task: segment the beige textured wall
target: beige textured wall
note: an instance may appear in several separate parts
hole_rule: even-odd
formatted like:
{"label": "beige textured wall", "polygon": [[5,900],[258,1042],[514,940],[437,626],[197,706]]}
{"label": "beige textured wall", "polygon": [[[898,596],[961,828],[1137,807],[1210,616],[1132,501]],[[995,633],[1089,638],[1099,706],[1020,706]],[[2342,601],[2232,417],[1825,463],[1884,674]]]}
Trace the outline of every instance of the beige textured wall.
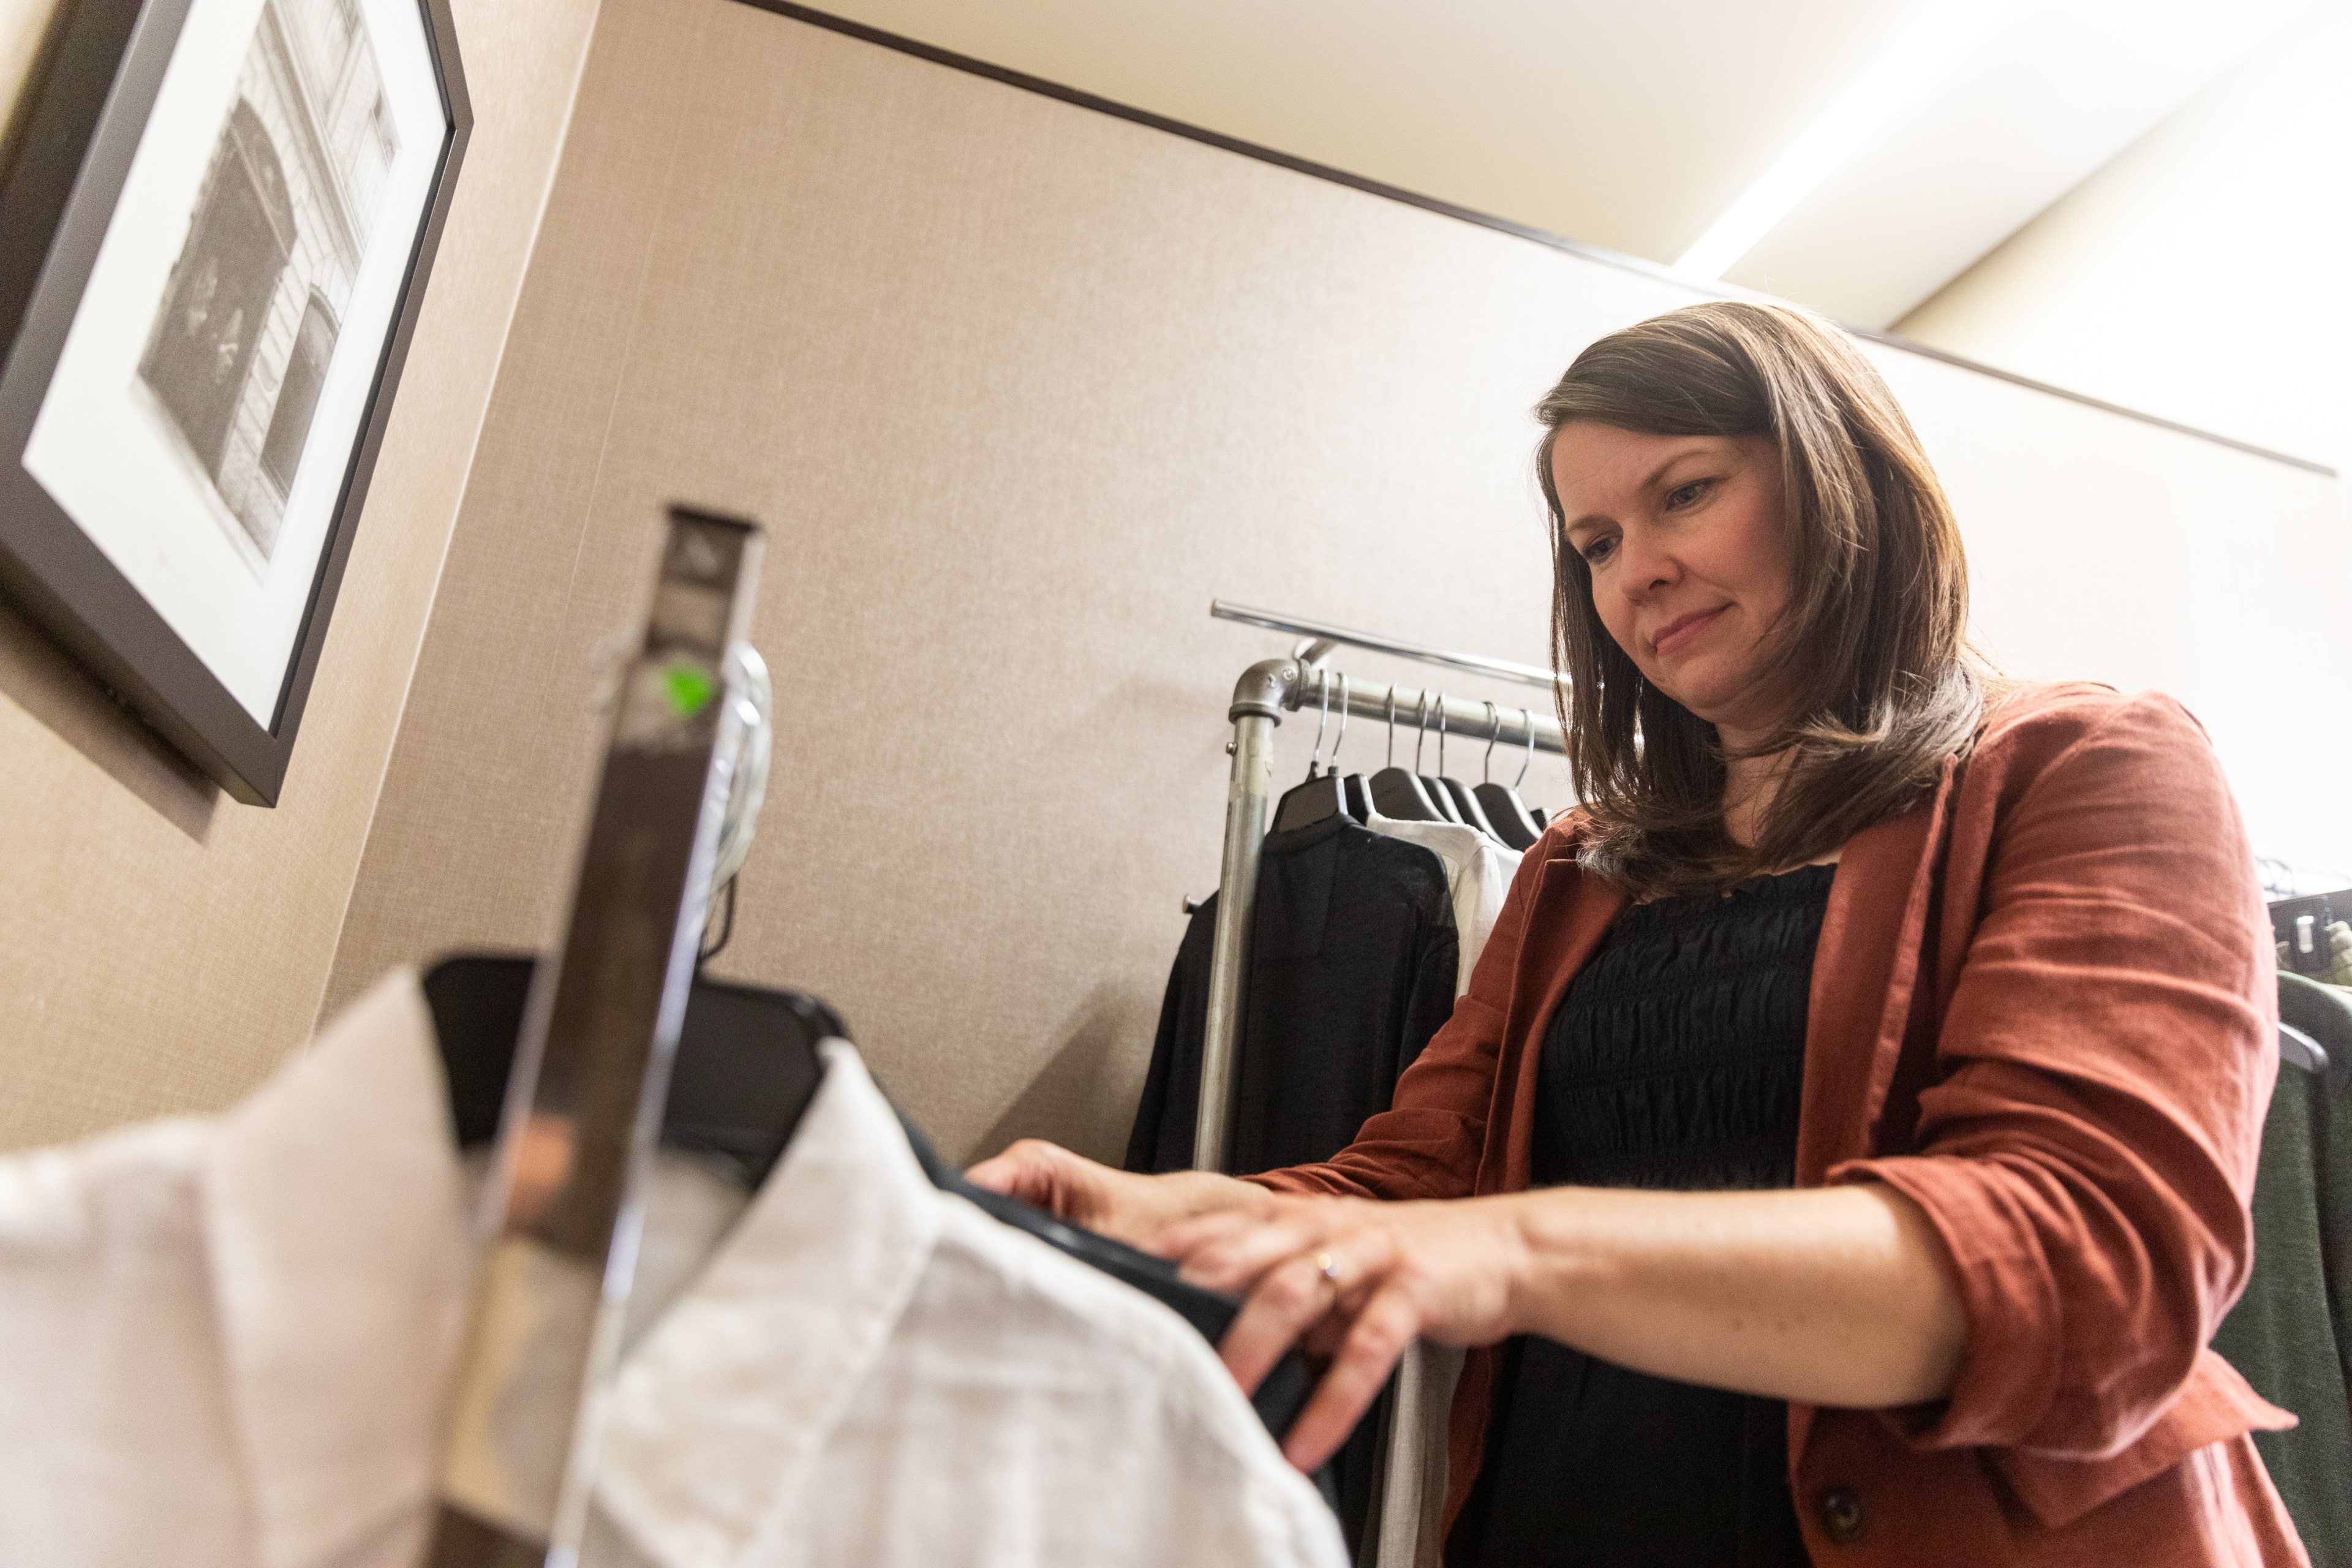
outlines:
{"label": "beige textured wall", "polygon": [[[1527,407],[1591,321],[1642,314],[1657,286],[1612,272],[1619,290],[1523,320],[1551,267],[1538,249],[719,0],[607,0],[358,889],[332,991],[346,998],[385,964],[468,943],[535,944],[553,919],[596,736],[587,700],[592,644],[637,614],[659,506],[674,496],[746,510],[773,528],[755,636],[777,676],[783,735],[725,973],[810,988],[841,1006],[883,1076],[953,1152],[1031,1125],[1106,1150],[1121,1138],[1188,893],[1215,885],[1227,698],[1242,668],[1287,645],[1206,617],[1217,594],[1539,661],[1548,568],[1526,461]],[[1377,734],[1354,725],[1349,755],[1372,757]]]}
{"label": "beige textured wall", "polygon": [[[555,919],[597,737],[589,704],[591,648],[637,615],[659,506],[673,497],[743,509],[774,530],[754,635],[780,681],[778,763],[723,973],[814,990],[841,1006],[887,1084],[953,1155],[1039,1131],[1100,1152],[1123,1139],[1187,893],[1214,885],[1232,680],[1284,640],[1208,620],[1213,595],[1534,663],[1542,660],[1548,566],[1528,464],[1531,402],[1591,336],[1692,298],[1677,287],[1338,187],[719,0],[607,0],[344,932],[330,996],[347,999],[386,964],[470,945],[536,946]],[[2141,684],[2194,679],[2198,648],[2244,630],[2228,621],[2183,639],[2210,568],[2193,542],[2225,500],[2284,522],[2231,568],[2275,576],[2330,486],[2308,474],[1893,350],[1874,350],[1910,402],[1969,526],[1984,620],[2022,669]],[[1303,767],[1309,724],[1279,732],[1285,782]],[[1377,763],[1379,726],[1356,723],[1345,758]],[[1349,655],[1350,673],[1384,679],[1396,668]],[[1531,793],[1556,804],[1565,791],[1549,766]],[[1456,694],[1530,700],[1464,678]]]}
{"label": "beige textured wall", "polygon": [[262,811],[228,801],[125,716],[29,625],[0,605],[0,1147],[53,1140],[149,1113],[219,1105],[249,1086],[309,1034],[319,1006],[418,646],[594,18],[596,0],[457,0],[455,15],[478,121],[279,807]]}

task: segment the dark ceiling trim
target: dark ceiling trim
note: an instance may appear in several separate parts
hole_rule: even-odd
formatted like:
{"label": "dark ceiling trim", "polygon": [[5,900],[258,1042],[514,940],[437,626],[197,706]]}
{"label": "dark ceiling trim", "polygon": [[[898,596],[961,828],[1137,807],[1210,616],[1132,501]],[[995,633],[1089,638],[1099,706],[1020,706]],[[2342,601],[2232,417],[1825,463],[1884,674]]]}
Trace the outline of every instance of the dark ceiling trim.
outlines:
{"label": "dark ceiling trim", "polygon": [[[1655,262],[1569,239],[1549,232],[1300,158],[785,0],[735,0],[744,5],[929,61],[1446,217],[1507,234],[1618,269],[1639,273],[1683,289],[1698,298],[1769,298],[1732,285],[1702,285]],[[2063,399],[2332,479],[2337,471],[2328,465],[2082,394],[1937,349],[1884,330],[1847,327],[1857,337]]]}

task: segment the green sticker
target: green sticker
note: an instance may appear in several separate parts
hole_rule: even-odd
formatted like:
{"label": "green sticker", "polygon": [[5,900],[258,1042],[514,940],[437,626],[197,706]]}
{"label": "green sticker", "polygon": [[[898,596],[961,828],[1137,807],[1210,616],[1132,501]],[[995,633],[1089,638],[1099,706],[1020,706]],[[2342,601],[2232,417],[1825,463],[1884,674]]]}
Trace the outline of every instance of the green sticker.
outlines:
{"label": "green sticker", "polygon": [[663,676],[664,692],[675,714],[681,718],[691,717],[708,705],[715,695],[716,682],[707,671],[694,664],[680,662],[668,667]]}

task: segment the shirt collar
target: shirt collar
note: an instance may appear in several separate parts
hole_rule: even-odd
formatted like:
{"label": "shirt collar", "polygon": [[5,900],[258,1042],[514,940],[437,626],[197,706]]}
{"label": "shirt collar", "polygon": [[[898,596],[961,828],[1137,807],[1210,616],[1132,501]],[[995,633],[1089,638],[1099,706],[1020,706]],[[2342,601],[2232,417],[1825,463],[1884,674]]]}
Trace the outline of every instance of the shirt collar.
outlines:
{"label": "shirt collar", "polygon": [[893,1110],[847,1043],[825,1042],[826,1075],[778,1166],[698,1283],[668,1310],[628,1358],[614,1387],[603,1426],[597,1489],[600,1503],[650,1556],[667,1565],[739,1561],[792,1492],[884,1351],[929,1260],[943,1225],[943,1199],[924,1174]]}
{"label": "shirt collar", "polygon": [[[333,1561],[388,1530],[421,1527],[472,1267],[461,1178],[430,1016],[415,973],[389,973],[297,1058],[217,1123],[201,1158],[203,1204],[236,1429],[255,1512],[261,1568]],[[822,1446],[887,1344],[929,1259],[942,1224],[941,1202],[853,1047],[825,1041],[826,1072],[784,1155],[701,1275],[631,1351],[609,1395],[598,1466],[598,1502],[662,1568],[740,1558]]]}
{"label": "shirt collar", "polygon": [[459,1177],[431,1022],[415,973],[404,968],[384,977],[309,1047],[219,1121],[200,1159],[201,1198],[232,1408],[256,1518],[259,1563],[274,1568],[332,1560],[374,1534],[415,1518],[429,1488],[444,1389],[460,1329],[469,1261]]}

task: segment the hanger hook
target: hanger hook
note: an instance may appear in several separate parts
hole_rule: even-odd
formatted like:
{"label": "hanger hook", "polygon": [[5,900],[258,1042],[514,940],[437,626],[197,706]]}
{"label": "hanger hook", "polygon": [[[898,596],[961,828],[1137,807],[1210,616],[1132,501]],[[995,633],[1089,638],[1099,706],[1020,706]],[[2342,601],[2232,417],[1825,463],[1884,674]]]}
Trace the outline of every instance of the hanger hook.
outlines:
{"label": "hanger hook", "polygon": [[1523,781],[1535,753],[1533,727],[1531,714],[1523,707],[1520,710],[1525,727],[1526,752],[1521,769],[1512,787],[1516,794]]}
{"label": "hanger hook", "polygon": [[1413,772],[1420,774],[1423,760],[1423,749],[1427,737],[1428,710],[1430,693],[1425,688],[1420,692],[1416,709],[1417,738]]}
{"label": "hanger hook", "polygon": [[1307,776],[1310,781],[1319,776],[1323,740],[1329,718],[1328,676],[1327,671],[1318,670],[1318,692],[1320,696],[1320,712]]}
{"label": "hanger hook", "polygon": [[1441,693],[1437,698],[1436,710],[1438,723],[1438,764],[1440,776],[1446,776],[1445,749],[1448,723],[1444,695]]}
{"label": "hanger hook", "polygon": [[1482,772],[1482,783],[1491,783],[1491,767],[1493,753],[1499,736],[1499,718],[1496,705],[1490,700],[1484,700],[1483,703],[1486,712],[1489,733],[1489,742],[1486,752]]}
{"label": "hanger hook", "polygon": [[1337,773],[1337,759],[1343,745],[1349,719],[1348,696],[1349,688],[1347,675],[1342,671],[1339,677],[1340,688],[1339,730],[1334,742],[1329,767],[1333,773]]}
{"label": "hanger hook", "polygon": [[1386,717],[1388,728],[1387,756],[1387,765],[1392,768],[1394,764],[1394,729],[1396,718],[1396,689],[1392,683],[1388,690]]}

